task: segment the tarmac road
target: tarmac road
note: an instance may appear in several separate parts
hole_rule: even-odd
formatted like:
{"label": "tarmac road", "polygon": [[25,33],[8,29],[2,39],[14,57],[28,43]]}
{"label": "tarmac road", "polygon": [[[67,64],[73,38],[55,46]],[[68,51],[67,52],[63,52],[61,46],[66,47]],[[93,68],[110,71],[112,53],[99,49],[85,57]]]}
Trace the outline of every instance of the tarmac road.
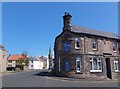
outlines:
{"label": "tarmac road", "polygon": [[50,77],[45,75],[49,72],[46,70],[30,70],[32,71],[27,71],[11,74],[9,76],[9,74],[2,77],[2,87],[118,87],[118,82],[116,81],[107,80],[103,81],[91,81],[85,80],[80,81],[76,80],[78,81],[73,80],[75,81],[71,80],[63,80],[62,78]]}

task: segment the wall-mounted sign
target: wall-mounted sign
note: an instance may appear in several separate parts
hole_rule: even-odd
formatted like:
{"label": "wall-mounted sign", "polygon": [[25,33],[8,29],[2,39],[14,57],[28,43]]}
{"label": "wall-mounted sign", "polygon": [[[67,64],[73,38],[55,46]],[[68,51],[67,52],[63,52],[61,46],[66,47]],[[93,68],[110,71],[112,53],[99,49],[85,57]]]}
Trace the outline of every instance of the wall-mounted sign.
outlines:
{"label": "wall-mounted sign", "polygon": [[66,60],[68,61],[65,61],[65,71],[68,72],[70,71],[70,61]]}

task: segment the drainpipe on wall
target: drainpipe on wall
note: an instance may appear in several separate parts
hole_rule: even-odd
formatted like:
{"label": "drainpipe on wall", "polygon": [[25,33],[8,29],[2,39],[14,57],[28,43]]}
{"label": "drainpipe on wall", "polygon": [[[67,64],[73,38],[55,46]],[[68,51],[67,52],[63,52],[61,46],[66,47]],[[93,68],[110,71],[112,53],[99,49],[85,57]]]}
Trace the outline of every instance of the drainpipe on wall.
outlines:
{"label": "drainpipe on wall", "polygon": [[84,53],[86,53],[85,46],[85,35],[84,38]]}

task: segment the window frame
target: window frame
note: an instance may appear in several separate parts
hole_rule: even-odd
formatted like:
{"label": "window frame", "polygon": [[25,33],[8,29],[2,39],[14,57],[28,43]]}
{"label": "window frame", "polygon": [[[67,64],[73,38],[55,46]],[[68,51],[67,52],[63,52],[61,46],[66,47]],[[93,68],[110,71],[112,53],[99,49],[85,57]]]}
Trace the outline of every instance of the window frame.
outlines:
{"label": "window frame", "polygon": [[3,60],[5,57],[5,55],[3,55]]}
{"label": "window frame", "polygon": [[[113,52],[117,52],[117,42],[112,42],[112,44]],[[114,51],[114,49],[115,49],[115,50]]]}
{"label": "window frame", "polygon": [[33,68],[33,65],[31,65],[31,68]]}
{"label": "window frame", "polygon": [[[80,49],[81,47],[81,38],[80,37],[76,37],[75,40],[75,49]],[[76,46],[79,45],[79,47]],[[78,43],[77,44],[77,42],[78,42]]]}
{"label": "window frame", "polygon": [[32,65],[33,64],[33,60],[31,60]]}
{"label": "window frame", "polygon": [[[114,60],[114,70],[115,72],[119,72],[120,71],[119,66],[119,60]],[[117,63],[117,69],[116,67],[115,63]]]}
{"label": "window frame", "polygon": [[[92,38],[92,48],[93,50],[97,50],[98,48],[98,43],[96,38]],[[94,49],[94,45],[95,43],[96,47]]]}
{"label": "window frame", "polygon": [[[77,56],[76,58],[76,73],[81,73],[82,71],[82,57],[81,56]],[[79,63],[80,67],[80,72],[78,69],[77,71],[78,67],[77,69],[77,62],[80,61],[80,65]],[[79,59],[78,60],[78,58],[79,58]]]}
{"label": "window frame", "polygon": [[[102,62],[101,58],[89,57],[90,68],[90,72],[102,72]],[[97,63],[96,65],[96,69],[95,70],[94,59],[96,59]],[[100,62],[100,66],[99,64]],[[98,67],[98,65],[99,65],[99,66]]]}

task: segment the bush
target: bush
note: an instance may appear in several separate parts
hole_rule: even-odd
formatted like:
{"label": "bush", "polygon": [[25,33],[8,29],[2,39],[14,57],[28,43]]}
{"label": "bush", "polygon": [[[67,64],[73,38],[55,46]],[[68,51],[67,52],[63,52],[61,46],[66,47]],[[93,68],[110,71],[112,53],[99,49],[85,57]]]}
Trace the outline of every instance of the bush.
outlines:
{"label": "bush", "polygon": [[24,70],[24,65],[16,65],[16,68],[19,68],[20,70]]}

